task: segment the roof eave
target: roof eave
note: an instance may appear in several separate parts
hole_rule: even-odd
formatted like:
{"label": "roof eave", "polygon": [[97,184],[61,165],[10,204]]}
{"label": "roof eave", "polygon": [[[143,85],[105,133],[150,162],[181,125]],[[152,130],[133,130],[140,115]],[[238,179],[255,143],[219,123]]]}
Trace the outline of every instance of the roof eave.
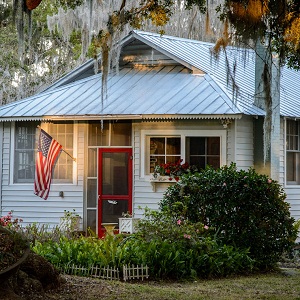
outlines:
{"label": "roof eave", "polygon": [[60,121],[74,120],[72,121],[99,120],[138,120],[136,119],[145,120],[171,120],[204,119],[241,119],[243,114],[229,114],[207,115],[195,114],[191,115],[183,114],[178,114],[174,115],[170,114],[166,115],[167,114],[158,115],[154,114],[144,115],[134,114],[136,115],[123,115],[117,114],[119,115],[72,115],[50,116],[23,117],[22,116],[14,117],[8,117],[0,118],[0,122],[28,121],[39,121],[43,122]]}

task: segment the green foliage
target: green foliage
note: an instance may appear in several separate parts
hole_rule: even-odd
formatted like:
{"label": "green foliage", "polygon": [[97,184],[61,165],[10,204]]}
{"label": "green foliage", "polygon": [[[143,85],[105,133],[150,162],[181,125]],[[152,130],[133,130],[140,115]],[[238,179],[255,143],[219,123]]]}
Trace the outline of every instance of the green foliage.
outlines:
{"label": "green foliage", "polygon": [[242,170],[238,171],[235,164],[228,165],[216,170],[208,167],[200,173],[182,176],[180,181],[175,185],[168,188],[160,204],[161,210],[174,217],[187,219],[191,222],[200,222],[215,229],[223,243],[229,245],[234,245],[242,249],[250,249],[250,255],[256,262],[256,266],[260,268],[269,268],[275,264],[283,252],[288,250],[294,243],[297,233],[293,225],[294,220],[290,217],[289,206],[285,201],[286,195],[280,185],[266,176],[257,174],[253,169],[246,171]]}
{"label": "green foliage", "polygon": [[113,236],[107,235],[103,240],[96,237],[86,237],[72,238],[62,237],[57,241],[49,240],[45,242],[36,241],[32,249],[38,254],[44,257],[53,264],[66,265],[72,264],[87,267],[94,265],[116,267],[122,271],[122,265],[148,265],[151,277],[159,279],[164,278],[171,278],[220,277],[235,274],[251,272],[253,267],[253,261],[248,255],[248,249],[240,250],[235,247],[223,245],[214,237],[210,237],[212,230],[199,223],[192,224],[185,220],[176,220],[160,212],[151,212],[147,211],[145,219],[139,223],[138,233],[125,237],[121,235]]}
{"label": "green foliage", "polygon": [[204,226],[200,223],[193,224],[186,220],[182,219],[175,219],[167,214],[161,212],[151,211],[153,212],[146,211],[146,217],[137,224],[138,230],[136,235],[124,241],[127,250],[123,257],[124,263],[146,264],[149,266],[151,276],[155,278],[172,278],[176,279],[181,278],[204,277],[221,277],[233,274],[251,272],[253,267],[254,262],[248,255],[248,249],[240,250],[233,246],[224,245],[219,242],[216,236],[212,236],[213,230]]}
{"label": "green foliage", "polygon": [[107,266],[114,266],[119,267],[122,259],[122,248],[119,248],[120,238],[116,237],[108,236],[104,239],[100,239],[93,237],[82,237],[74,238],[62,237],[57,241],[50,241],[43,243],[37,241],[32,248],[34,252],[45,257],[50,262],[54,264],[73,264],[88,267],[92,265]]}

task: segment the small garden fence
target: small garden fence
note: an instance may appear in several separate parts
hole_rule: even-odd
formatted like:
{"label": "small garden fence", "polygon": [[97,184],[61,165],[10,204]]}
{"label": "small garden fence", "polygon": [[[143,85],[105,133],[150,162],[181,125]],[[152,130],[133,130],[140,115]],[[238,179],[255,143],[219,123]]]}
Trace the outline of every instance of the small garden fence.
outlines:
{"label": "small garden fence", "polygon": [[[62,265],[58,264],[54,266],[64,274],[80,276],[97,278],[109,280],[120,280],[120,274],[119,268],[112,267],[106,266],[108,267],[101,267],[96,265],[88,267],[80,266],[72,264],[64,264]],[[125,281],[132,280],[143,280],[149,278],[149,270],[148,266],[128,265],[123,265],[123,278],[121,278]]]}

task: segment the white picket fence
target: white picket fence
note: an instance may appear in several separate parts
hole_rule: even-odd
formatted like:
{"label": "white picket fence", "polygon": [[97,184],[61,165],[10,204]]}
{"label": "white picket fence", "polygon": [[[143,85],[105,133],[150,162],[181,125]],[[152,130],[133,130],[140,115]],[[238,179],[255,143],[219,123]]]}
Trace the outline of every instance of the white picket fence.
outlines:
{"label": "white picket fence", "polygon": [[[112,267],[107,266],[107,267],[94,266],[88,267],[78,266],[73,264],[61,265],[58,264],[54,266],[64,274],[81,276],[97,278],[109,280],[120,280],[120,272],[118,268]],[[123,281],[134,280],[143,280],[149,278],[149,270],[148,266],[128,265],[123,265]]]}
{"label": "white picket fence", "polygon": [[135,265],[130,266],[128,265],[124,265],[123,268],[123,279],[124,281],[131,280],[141,280],[148,279],[149,277],[149,272],[148,274],[149,269],[148,266],[146,266],[144,267],[143,265],[139,266],[133,266]]}

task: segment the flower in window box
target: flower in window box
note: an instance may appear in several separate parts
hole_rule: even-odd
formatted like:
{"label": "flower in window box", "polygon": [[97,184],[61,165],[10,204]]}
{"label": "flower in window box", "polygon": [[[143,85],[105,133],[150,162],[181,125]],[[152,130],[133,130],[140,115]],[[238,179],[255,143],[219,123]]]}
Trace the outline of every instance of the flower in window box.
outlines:
{"label": "flower in window box", "polygon": [[198,169],[194,166],[190,166],[187,162],[183,163],[182,162],[182,158],[175,163],[170,163],[170,162],[163,164],[157,165],[155,166],[153,176],[155,179],[159,176],[169,176],[170,180],[174,179],[178,181],[180,176],[189,172],[193,171],[194,173]]}

